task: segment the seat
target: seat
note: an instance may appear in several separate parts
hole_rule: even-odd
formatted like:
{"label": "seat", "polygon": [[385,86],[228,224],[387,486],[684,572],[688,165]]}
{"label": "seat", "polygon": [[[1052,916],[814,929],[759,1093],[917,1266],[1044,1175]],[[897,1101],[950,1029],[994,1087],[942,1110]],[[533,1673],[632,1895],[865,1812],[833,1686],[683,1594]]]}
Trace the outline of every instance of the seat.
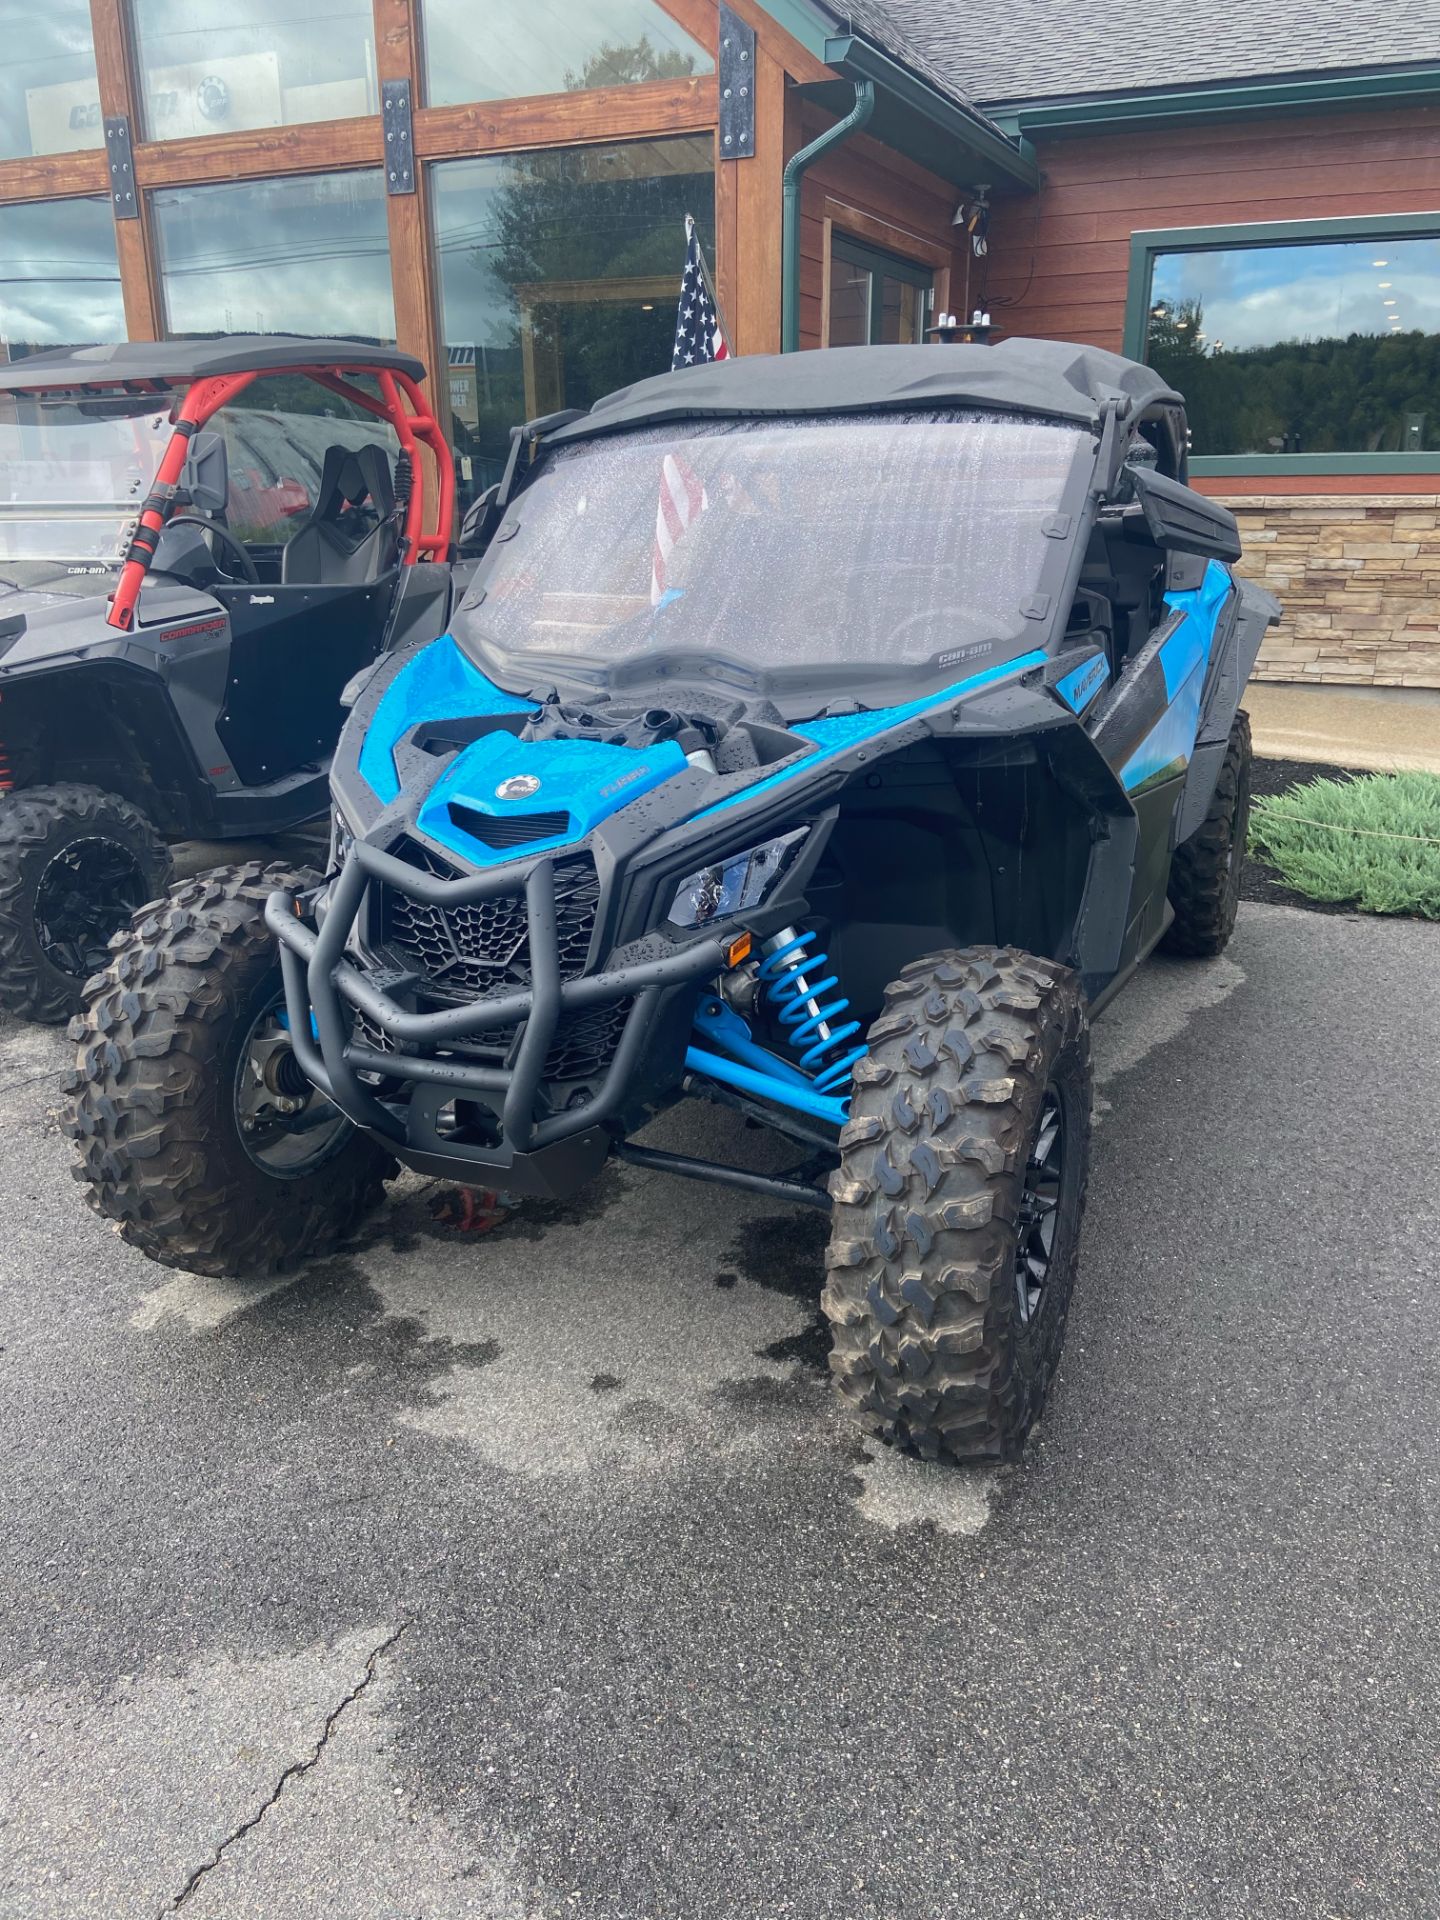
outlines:
{"label": "seat", "polygon": [[331,446],[325,452],[319,491],[311,512],[282,550],[281,584],[362,585],[376,580],[397,563],[399,543],[390,457],[380,445],[357,447]]}

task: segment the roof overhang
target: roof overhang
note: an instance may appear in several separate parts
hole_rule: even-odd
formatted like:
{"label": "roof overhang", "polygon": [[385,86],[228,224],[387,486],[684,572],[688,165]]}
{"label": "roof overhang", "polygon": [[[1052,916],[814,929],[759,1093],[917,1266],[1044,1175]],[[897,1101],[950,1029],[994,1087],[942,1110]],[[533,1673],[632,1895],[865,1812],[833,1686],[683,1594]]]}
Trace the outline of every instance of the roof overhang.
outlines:
{"label": "roof overhang", "polygon": [[1380,107],[1440,95],[1440,63],[1356,72],[1352,70],[1283,77],[1263,76],[1218,84],[1118,93],[1047,97],[988,103],[984,112],[1011,138],[1109,132],[1142,124],[1181,124],[1259,116],[1295,115]]}
{"label": "roof overhang", "polygon": [[854,81],[865,79],[875,85],[875,107],[865,131],[877,140],[958,187],[990,186],[995,193],[1032,191],[1039,183],[1039,167],[1024,140],[1011,137],[979,112],[952,101],[873,44],[853,35],[826,38],[823,60],[840,78],[801,85],[796,92],[841,116],[854,102]]}

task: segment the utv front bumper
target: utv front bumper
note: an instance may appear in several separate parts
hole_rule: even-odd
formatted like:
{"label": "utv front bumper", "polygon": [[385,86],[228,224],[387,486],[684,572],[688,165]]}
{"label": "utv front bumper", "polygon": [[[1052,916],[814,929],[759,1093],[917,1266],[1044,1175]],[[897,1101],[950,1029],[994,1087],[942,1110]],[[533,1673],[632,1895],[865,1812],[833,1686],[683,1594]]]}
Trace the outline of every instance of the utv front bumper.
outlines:
{"label": "utv front bumper", "polygon": [[[415,1170],[530,1194],[566,1195],[596,1172],[610,1150],[617,1116],[634,1097],[635,1078],[665,1007],[723,969],[723,945],[714,937],[600,972],[562,977],[555,857],[446,879],[362,842],[356,842],[326,898],[273,892],[264,917],[279,943],[291,1043],[306,1073],[355,1125],[382,1140],[401,1162]],[[523,910],[529,984],[419,1011],[395,996],[414,999],[415,976],[370,968],[352,956],[355,934],[381,896],[446,915],[492,901]],[[555,1110],[545,1068],[563,1018],[606,1007],[623,1009],[614,1045],[597,1083]],[[488,1038],[502,1048],[499,1062],[463,1057]],[[459,1110],[482,1117],[480,1125],[456,1125]]]}

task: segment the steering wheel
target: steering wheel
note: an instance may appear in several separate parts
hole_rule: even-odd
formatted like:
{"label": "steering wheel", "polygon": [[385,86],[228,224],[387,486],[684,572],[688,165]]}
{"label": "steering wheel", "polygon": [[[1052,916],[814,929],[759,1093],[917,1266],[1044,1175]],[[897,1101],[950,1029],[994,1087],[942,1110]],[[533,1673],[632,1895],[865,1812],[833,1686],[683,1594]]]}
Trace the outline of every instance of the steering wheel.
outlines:
{"label": "steering wheel", "polygon": [[239,562],[241,579],[250,584],[260,584],[260,576],[246,548],[228,529],[197,514],[181,513],[170,516],[166,523],[167,527],[183,524],[191,524],[200,528],[205,535],[224,546]]}

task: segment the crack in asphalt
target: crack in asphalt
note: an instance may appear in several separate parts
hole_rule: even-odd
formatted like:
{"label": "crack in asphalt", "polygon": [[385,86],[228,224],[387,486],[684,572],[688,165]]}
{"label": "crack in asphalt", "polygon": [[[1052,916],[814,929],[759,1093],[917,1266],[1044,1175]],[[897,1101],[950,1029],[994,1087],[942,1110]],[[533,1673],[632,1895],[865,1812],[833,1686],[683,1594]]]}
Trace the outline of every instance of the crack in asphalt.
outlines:
{"label": "crack in asphalt", "polygon": [[61,1069],[50,1067],[24,1076],[17,1079],[0,1085],[0,1097],[42,1081],[53,1081],[58,1079]]}
{"label": "crack in asphalt", "polygon": [[316,1744],[306,1757],[287,1766],[281,1774],[273,1790],[256,1811],[224,1838],[209,1859],[195,1868],[180,1891],[158,1910],[157,1920],[177,1913],[233,1846],[257,1828],[280,1799],[289,1783],[311,1771],[320,1760],[341,1717],[366,1691],[374,1678],[379,1660],[395,1646],[413,1622],[406,1621],[373,1648],[366,1658],[364,1673],[358,1683],[328,1714]]}

